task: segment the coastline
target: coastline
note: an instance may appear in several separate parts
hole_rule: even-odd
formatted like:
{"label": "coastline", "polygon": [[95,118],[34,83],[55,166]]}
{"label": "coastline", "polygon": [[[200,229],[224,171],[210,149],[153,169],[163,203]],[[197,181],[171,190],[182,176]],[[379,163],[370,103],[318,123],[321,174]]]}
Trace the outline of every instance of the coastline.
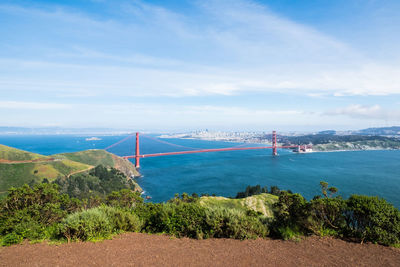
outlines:
{"label": "coastline", "polygon": [[[270,141],[265,143],[255,142],[246,142],[234,140],[228,140],[221,138],[222,139],[210,138],[205,138],[185,137],[176,137],[158,136],[158,138],[167,139],[176,139],[191,140],[195,140],[215,142],[223,142],[239,144],[239,143],[246,144],[264,145],[268,144],[271,145]],[[314,150],[310,152],[303,152],[298,154],[301,154],[313,153],[330,152],[342,152],[363,151],[379,151],[396,150],[400,150],[400,148],[383,148],[379,147],[381,148],[358,149],[347,149],[327,150]],[[317,146],[320,144],[316,145]],[[289,150],[291,149],[286,149]]]}

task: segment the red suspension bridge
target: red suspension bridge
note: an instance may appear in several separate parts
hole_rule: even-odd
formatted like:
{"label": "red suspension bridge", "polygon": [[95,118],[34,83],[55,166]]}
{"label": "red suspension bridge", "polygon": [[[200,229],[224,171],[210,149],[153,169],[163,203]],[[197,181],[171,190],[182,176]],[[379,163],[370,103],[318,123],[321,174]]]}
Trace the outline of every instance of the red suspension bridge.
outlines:
{"label": "red suspension bridge", "polygon": [[[199,153],[215,152],[226,151],[252,150],[265,149],[272,149],[272,155],[277,156],[277,148],[296,148],[301,149],[305,149],[306,146],[293,145],[279,146],[277,144],[277,138],[276,131],[272,131],[272,146],[245,147],[240,147],[241,145],[233,147],[225,148],[201,149],[192,148],[170,143],[165,141],[163,141],[156,139],[159,142],[171,145],[178,147],[194,149],[192,150],[184,151],[168,152],[160,153],[144,154],[140,154],[139,135],[138,131],[136,134],[136,141],[135,154],[133,155],[123,156],[123,158],[128,159],[135,158],[135,167],[138,168],[140,167],[140,158],[154,157],[174,155],[190,154]],[[134,136],[131,135],[104,149],[107,150],[115,146],[124,142],[130,138]]]}

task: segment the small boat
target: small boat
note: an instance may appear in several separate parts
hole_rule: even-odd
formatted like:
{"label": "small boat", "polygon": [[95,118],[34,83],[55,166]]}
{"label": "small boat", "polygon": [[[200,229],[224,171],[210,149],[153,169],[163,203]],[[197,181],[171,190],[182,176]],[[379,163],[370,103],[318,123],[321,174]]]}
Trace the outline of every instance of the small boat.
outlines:
{"label": "small boat", "polygon": [[151,199],[153,197],[149,196],[146,196],[146,199]]}

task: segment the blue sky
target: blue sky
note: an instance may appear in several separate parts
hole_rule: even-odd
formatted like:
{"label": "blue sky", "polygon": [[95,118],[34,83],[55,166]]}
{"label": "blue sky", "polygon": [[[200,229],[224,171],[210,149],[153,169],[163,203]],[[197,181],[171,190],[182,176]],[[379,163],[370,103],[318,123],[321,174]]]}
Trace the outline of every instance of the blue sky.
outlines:
{"label": "blue sky", "polygon": [[124,0],[15,1],[1,0],[0,6],[0,126],[17,126],[105,127],[176,131],[200,129],[229,130],[286,130],[354,129],[400,124],[400,0],[284,0],[258,1],[240,0],[236,1],[214,0],[190,1],[146,1]]}

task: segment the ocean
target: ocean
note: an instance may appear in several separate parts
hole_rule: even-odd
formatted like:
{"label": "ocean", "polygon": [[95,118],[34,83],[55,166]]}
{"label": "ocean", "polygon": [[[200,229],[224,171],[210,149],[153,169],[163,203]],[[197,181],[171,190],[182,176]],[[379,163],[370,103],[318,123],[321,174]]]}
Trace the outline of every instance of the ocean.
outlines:
{"label": "ocean", "polygon": [[[175,193],[202,193],[215,194],[221,196],[235,196],[238,191],[244,191],[247,185],[276,186],[282,189],[288,189],[300,193],[308,199],[320,193],[319,181],[325,181],[339,189],[339,194],[345,198],[353,194],[362,194],[382,197],[400,208],[400,150],[364,151],[338,152],[319,152],[303,154],[296,154],[286,150],[278,150],[279,155],[275,157],[271,155],[271,150],[249,150],[247,151],[230,151],[168,156],[141,159],[140,173],[144,176],[136,179],[139,184],[145,191],[144,196],[151,196],[151,202],[163,202],[173,197]],[[0,143],[6,145],[29,151],[46,155],[90,149],[102,149],[127,136],[98,136],[101,140],[86,141],[87,136],[67,135],[51,135],[33,136],[9,135],[0,137]],[[165,143],[161,143],[152,138],[141,138],[141,154],[175,151],[184,150],[178,145],[196,148],[219,148],[240,145],[226,142],[180,139],[161,139],[179,146],[171,146]],[[134,139],[132,138],[125,142],[108,150],[121,156],[134,154]]]}

